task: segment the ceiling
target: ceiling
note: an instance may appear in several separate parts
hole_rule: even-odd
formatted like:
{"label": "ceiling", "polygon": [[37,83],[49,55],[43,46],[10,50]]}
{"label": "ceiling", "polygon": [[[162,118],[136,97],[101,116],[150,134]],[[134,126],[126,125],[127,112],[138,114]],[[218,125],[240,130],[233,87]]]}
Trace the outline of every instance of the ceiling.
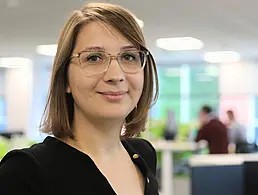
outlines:
{"label": "ceiling", "polygon": [[[258,0],[164,0],[139,0],[109,0],[109,2],[121,5],[129,9],[135,13],[139,19],[143,20],[145,24],[143,29],[147,42],[148,46],[157,60],[172,63],[179,63],[200,61],[204,52],[208,51],[229,50],[233,50],[239,52],[243,58],[250,59],[258,59],[258,13],[257,9],[258,5]],[[43,44],[55,44],[58,38],[59,32],[72,10],[81,7],[82,0],[0,0],[0,56],[34,56],[36,45]],[[155,42],[157,38],[166,37],[176,37],[179,36],[189,36],[197,38],[203,41],[205,45],[202,50],[194,51],[168,52],[156,47]]]}

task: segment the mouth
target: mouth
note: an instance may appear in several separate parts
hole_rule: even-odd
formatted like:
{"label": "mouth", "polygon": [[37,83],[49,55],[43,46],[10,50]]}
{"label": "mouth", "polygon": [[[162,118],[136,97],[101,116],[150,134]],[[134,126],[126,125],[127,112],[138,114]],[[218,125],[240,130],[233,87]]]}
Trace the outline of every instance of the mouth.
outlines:
{"label": "mouth", "polygon": [[109,101],[118,101],[122,100],[124,96],[129,92],[127,91],[107,91],[103,92],[99,92],[97,93],[103,96]]}
{"label": "mouth", "polygon": [[124,95],[129,92],[127,91],[107,91],[103,92],[98,92],[99,94],[106,95],[110,95],[115,96]]}

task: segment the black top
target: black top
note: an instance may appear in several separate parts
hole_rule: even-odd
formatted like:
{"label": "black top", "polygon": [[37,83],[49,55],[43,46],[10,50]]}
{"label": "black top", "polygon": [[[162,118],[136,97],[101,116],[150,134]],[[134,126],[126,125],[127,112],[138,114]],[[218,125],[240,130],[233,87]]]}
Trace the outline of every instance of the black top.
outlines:
{"label": "black top", "polygon": [[[4,157],[0,163],[0,194],[3,195],[74,195],[114,195],[116,194],[107,180],[101,173],[89,156],[53,137],[47,137],[44,141],[29,148],[11,151]],[[158,195],[158,184],[155,176],[156,168],[156,154],[155,150],[149,142],[143,139],[129,139],[121,141],[133,161],[138,166],[145,179],[145,195]],[[133,154],[138,154],[139,158],[134,159]]]}

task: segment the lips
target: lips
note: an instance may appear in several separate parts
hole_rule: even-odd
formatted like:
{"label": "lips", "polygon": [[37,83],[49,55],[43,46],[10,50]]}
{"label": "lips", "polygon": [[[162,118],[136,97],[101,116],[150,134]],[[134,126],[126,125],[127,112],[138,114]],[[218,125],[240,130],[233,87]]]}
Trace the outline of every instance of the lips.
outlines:
{"label": "lips", "polygon": [[118,92],[112,91],[108,91],[104,92],[97,92],[103,95],[105,95],[118,96],[123,95],[127,93],[127,91],[116,91]]}
{"label": "lips", "polygon": [[97,92],[100,94],[107,100],[110,102],[118,102],[122,100],[127,93],[127,91],[106,91],[104,92]]}

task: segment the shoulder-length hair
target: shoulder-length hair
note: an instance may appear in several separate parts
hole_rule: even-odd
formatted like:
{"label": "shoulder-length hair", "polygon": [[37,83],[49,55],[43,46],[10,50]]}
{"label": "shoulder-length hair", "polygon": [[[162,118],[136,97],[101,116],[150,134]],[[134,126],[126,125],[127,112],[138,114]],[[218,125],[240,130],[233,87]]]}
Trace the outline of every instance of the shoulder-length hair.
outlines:
{"label": "shoulder-length hair", "polygon": [[[143,34],[133,14],[121,7],[116,5],[101,3],[92,3],[90,4],[86,4],[79,10],[74,11],[61,32],[60,39],[59,37],[57,52],[54,60],[50,87],[46,105],[40,125],[42,132],[48,133],[60,138],[70,138],[74,139],[74,134],[72,128],[74,113],[74,100],[72,95],[66,93],[68,68],[69,64],[69,59],[72,54],[78,34],[84,25],[97,20],[107,26],[112,26],[133,44],[133,45],[142,50],[147,50]],[[149,53],[144,72],[144,85],[142,94],[136,108],[125,118],[125,126],[124,137],[132,137],[138,134],[145,129],[145,125],[148,117],[148,112],[152,104],[156,101],[158,94],[158,80],[155,62],[153,56]]]}

